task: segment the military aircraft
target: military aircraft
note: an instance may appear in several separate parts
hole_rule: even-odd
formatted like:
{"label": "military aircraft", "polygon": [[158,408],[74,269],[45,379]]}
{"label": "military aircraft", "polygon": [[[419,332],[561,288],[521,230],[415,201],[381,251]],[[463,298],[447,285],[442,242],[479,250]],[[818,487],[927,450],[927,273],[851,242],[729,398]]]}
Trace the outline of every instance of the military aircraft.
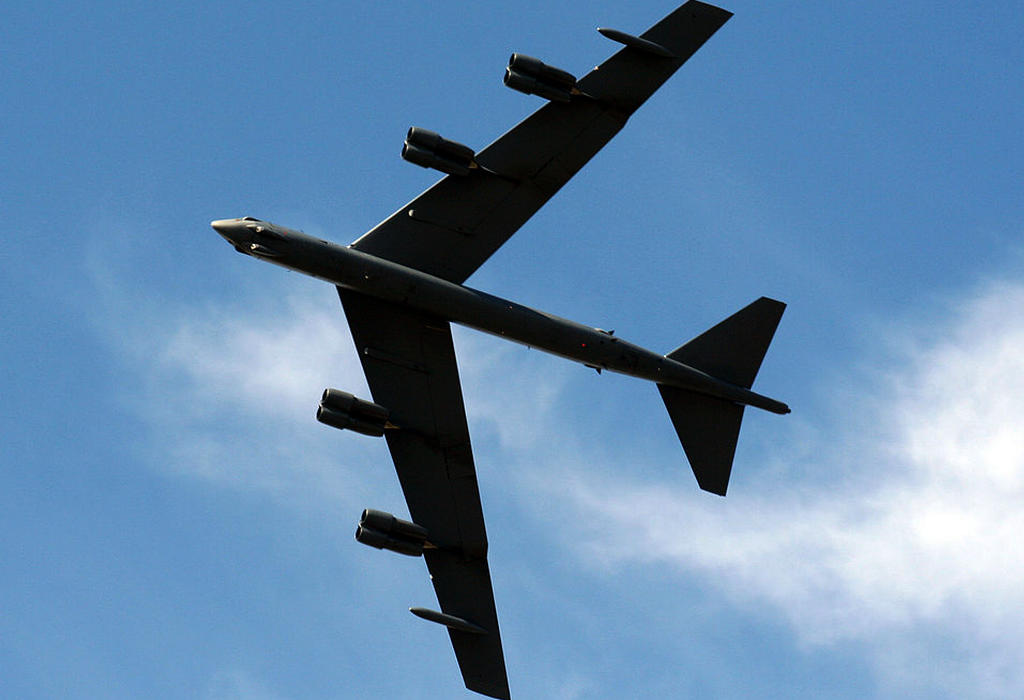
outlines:
{"label": "military aircraft", "polygon": [[446,626],[467,688],[499,699],[510,695],[487,559],[487,540],[450,326],[451,321],[567,358],[600,371],[607,370],[655,381],[701,489],[725,496],[745,405],[784,415],[788,406],[750,390],[784,309],[783,303],[763,297],[667,355],[640,348],[604,330],[582,325],[463,286],[463,282],[625,125],[628,117],[732,16],[727,10],[690,0],[639,36],[604,28],[597,31],[624,47],[581,79],[523,54],[512,54],[503,80],[508,87],[546,99],[548,103],[480,152],[421,128],[410,128],[401,155],[407,161],[446,173],[441,180],[347,247],[250,217],[214,221],[211,226],[241,253],[319,278],[336,286],[374,401],[368,401],[335,389],[325,389],[316,416],[324,425],[385,437],[407,502],[411,522],[378,510],[364,510],[355,539],[370,546],[425,558],[441,611],[411,607],[412,614]]}

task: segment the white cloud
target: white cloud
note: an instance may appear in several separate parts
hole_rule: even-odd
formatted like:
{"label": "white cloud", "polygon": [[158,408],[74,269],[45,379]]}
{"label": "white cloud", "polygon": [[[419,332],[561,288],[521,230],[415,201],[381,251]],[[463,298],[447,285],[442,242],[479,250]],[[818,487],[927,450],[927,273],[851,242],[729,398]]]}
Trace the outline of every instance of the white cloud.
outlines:
{"label": "white cloud", "polygon": [[[645,454],[647,445],[626,445],[626,433],[598,449],[555,419],[570,375],[545,356],[470,333],[455,333],[471,428],[478,453],[493,438],[512,467],[499,478],[517,481],[514,491],[538,518],[570,503],[584,531],[564,532],[566,550],[610,571],[637,565],[697,574],[736,606],[776,610],[804,644],[823,646],[850,640],[868,651],[882,683],[894,689],[999,697],[1024,693],[1024,548],[1017,543],[1024,526],[1024,353],[1024,286],[991,285],[941,322],[899,340],[903,357],[877,369],[883,378],[860,386],[836,430],[808,418],[798,433],[807,442],[780,447],[765,459],[778,466],[724,500],[705,495],[675,469],[664,482],[650,480],[657,470],[639,468],[613,473],[602,467],[608,452]],[[311,419],[321,388],[331,385],[363,393],[366,386],[340,309],[321,298],[274,297],[258,309],[161,308],[159,323],[140,323],[131,362],[146,379],[139,411],[153,428],[170,469],[228,487],[268,492],[297,507],[362,507],[367,491],[398,485],[380,477],[382,464],[390,465],[383,443],[324,429]],[[758,423],[750,419],[740,443],[758,438]],[[802,482],[791,475],[837,474]],[[289,440],[267,440],[267,433],[286,432]]]}
{"label": "white cloud", "polygon": [[[710,587],[742,605],[769,605],[787,619],[804,643],[817,645],[852,639],[871,652],[882,681],[895,688],[995,697],[1021,696],[1024,688],[1024,459],[1024,285],[992,285],[956,310],[949,321],[923,329],[915,345],[903,343],[908,355],[851,410],[871,411],[871,420],[851,419],[856,428],[818,434],[812,449],[797,451],[812,464],[792,464],[792,472],[847,473],[848,477],[802,486],[774,473],[782,483],[760,485],[757,496],[723,500],[696,494],[690,484],[644,482],[621,473],[613,477],[566,472],[556,489],[560,495],[570,494],[582,521],[592,524],[585,534],[589,556],[613,568],[637,562],[702,574]],[[848,470],[858,462],[865,466],[859,475]]]}
{"label": "white cloud", "polygon": [[364,388],[362,373],[352,349],[352,341],[340,309],[292,297],[266,314],[248,309],[212,310],[203,315],[189,315],[179,318],[159,357],[163,369],[182,372],[192,386],[185,389],[188,393],[204,395],[216,403],[246,410],[255,403],[285,420],[300,413],[307,418],[327,381]]}
{"label": "white cloud", "polygon": [[[263,293],[258,308],[238,305],[197,307],[157,305],[148,308],[119,305],[107,324],[116,325],[119,351],[141,381],[131,383],[133,395],[126,398],[153,431],[143,448],[159,469],[209,481],[224,487],[271,493],[283,502],[307,508],[312,504],[330,508],[346,503],[356,495],[397,487],[397,480],[379,477],[392,471],[384,442],[316,424],[313,416],[323,388],[332,386],[371,398],[340,304],[330,295],[305,296]],[[561,385],[558,372],[551,373],[550,381],[534,381],[536,366],[550,357],[456,328],[457,355],[473,434],[477,444],[492,438],[509,450],[534,446],[544,430],[534,415],[548,413]]]}
{"label": "white cloud", "polygon": [[366,395],[365,383],[340,306],[329,304],[329,297],[307,299],[265,293],[259,306],[118,305],[106,321],[132,375],[131,393],[124,398],[150,430],[139,446],[141,456],[158,470],[203,479],[223,487],[269,493],[286,504],[327,508],[344,504],[356,513],[372,483],[365,475],[377,449],[385,456],[384,447],[326,428],[313,420],[322,389],[335,385]]}

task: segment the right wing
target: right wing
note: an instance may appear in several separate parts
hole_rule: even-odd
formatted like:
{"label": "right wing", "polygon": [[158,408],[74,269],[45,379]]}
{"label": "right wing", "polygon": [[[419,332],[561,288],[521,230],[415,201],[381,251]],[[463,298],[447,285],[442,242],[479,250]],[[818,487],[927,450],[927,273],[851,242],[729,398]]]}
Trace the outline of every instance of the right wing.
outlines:
{"label": "right wing", "polygon": [[629,116],[733,15],[728,11],[694,0],[688,1],[640,36],[672,52],[670,57],[627,46],[579,80],[576,87],[584,94],[566,103],[549,102],[474,157],[479,167],[462,176],[448,175],[352,244],[357,249],[461,284],[511,236],[624,126]]}
{"label": "right wing", "polygon": [[388,429],[385,434],[412,520],[428,531],[428,540],[438,548],[422,552],[442,611],[482,629],[477,633],[447,628],[467,688],[497,698],[510,697],[487,558],[487,539],[449,321],[338,287],[339,294],[374,401],[388,408],[396,429]]}

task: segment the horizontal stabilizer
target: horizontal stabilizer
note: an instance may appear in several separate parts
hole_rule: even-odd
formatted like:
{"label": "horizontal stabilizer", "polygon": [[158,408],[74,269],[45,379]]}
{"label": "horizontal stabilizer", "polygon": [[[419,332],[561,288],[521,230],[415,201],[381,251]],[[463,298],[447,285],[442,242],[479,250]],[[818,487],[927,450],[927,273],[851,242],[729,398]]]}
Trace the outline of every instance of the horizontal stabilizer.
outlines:
{"label": "horizontal stabilizer", "polygon": [[[735,402],[659,383],[658,387],[671,419],[700,487],[704,490],[724,496],[727,490],[745,406]],[[671,359],[703,372],[715,378],[746,389],[750,389],[773,337],[786,305],[778,301],[762,297],[667,355]]]}
{"label": "horizontal stabilizer", "polygon": [[773,337],[786,305],[782,302],[762,297],[687,343],[668,354],[667,357],[704,372],[716,378],[747,389],[751,387]]}
{"label": "horizontal stabilizer", "polygon": [[701,489],[725,497],[744,410],[744,406],[733,402],[664,385],[657,385],[669,412],[673,424]]}

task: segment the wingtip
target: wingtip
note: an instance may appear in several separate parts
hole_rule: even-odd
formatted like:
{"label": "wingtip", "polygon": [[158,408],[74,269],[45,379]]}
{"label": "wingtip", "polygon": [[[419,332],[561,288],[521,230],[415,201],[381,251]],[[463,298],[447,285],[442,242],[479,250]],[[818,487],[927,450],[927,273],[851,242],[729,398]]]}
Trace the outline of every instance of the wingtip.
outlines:
{"label": "wingtip", "polygon": [[711,486],[702,484],[698,481],[699,488],[704,491],[723,498],[727,496],[727,484],[723,486],[717,485]]}
{"label": "wingtip", "polygon": [[511,696],[510,691],[507,685],[483,684],[466,682],[466,688],[474,692],[493,698],[500,700],[511,700]]}
{"label": "wingtip", "polygon": [[734,13],[724,8],[697,0],[692,0],[685,4],[692,7],[701,6],[708,11],[711,11],[721,16],[723,22],[734,16]]}

